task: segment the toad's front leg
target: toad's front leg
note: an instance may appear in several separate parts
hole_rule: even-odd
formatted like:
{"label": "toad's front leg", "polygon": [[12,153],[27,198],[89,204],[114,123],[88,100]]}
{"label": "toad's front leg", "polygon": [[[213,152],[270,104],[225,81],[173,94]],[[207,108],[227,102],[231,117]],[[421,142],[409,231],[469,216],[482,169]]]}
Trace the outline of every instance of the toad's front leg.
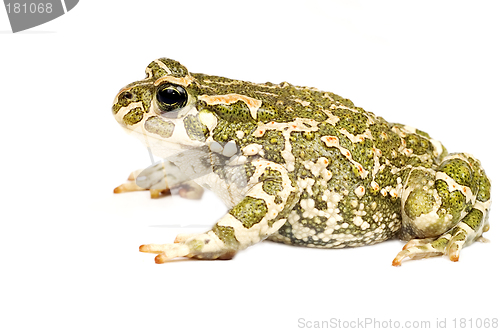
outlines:
{"label": "toad's front leg", "polygon": [[187,176],[173,163],[167,160],[162,160],[143,170],[136,170],[130,174],[127,182],[115,188],[113,193],[121,193],[137,191],[149,190],[152,198],[158,198],[160,194],[169,195],[171,189],[179,188],[179,195],[184,198],[191,199],[200,199],[203,194],[203,188],[196,184],[193,180],[197,176]]}
{"label": "toad's front leg", "polygon": [[256,182],[246,194],[242,201],[237,204],[215,224],[211,230],[203,234],[188,236],[179,236],[174,244],[153,244],[140,246],[140,252],[156,253],[156,263],[164,263],[176,257],[187,257],[201,259],[230,259],[240,250],[257,243],[263,240],[276,231],[286,222],[287,211],[295,204],[296,190],[287,174],[286,169],[281,165],[265,161],[251,163],[256,169],[249,183]]}

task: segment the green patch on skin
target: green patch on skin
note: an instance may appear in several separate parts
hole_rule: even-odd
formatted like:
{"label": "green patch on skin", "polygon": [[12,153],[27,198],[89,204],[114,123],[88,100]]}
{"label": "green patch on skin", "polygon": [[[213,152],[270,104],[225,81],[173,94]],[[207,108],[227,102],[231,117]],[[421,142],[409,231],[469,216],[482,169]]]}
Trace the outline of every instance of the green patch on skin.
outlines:
{"label": "green patch on skin", "polygon": [[457,226],[455,226],[450,232],[450,234],[453,238],[453,242],[456,242],[465,241],[467,237],[467,233],[461,228]]}
{"label": "green patch on skin", "polygon": [[262,145],[264,150],[264,157],[268,160],[277,163],[283,163],[285,162],[283,158],[281,153],[285,147],[285,140],[282,133],[277,130],[267,130],[264,135],[260,138],[256,140],[257,143]]}
{"label": "green patch on skin", "polygon": [[245,228],[251,228],[255,224],[259,223],[263,218],[266,214],[268,210],[266,204],[265,200],[246,196],[243,200],[230,210],[229,213],[230,214],[240,221]]}
{"label": "green patch on skin", "polygon": [[239,245],[239,241],[236,239],[235,235],[234,228],[229,226],[220,226],[216,224],[212,229],[212,230],[219,239],[228,247],[232,249],[237,249]]}
{"label": "green patch on skin", "polygon": [[194,115],[190,115],[186,116],[183,121],[186,132],[190,139],[199,141],[204,142],[209,132],[207,127],[200,122],[198,117]]}
{"label": "green patch on skin", "polygon": [[437,180],[435,183],[435,187],[442,201],[441,207],[438,214],[442,220],[445,215],[449,214],[453,216],[451,222],[454,223],[460,219],[461,213],[464,209],[470,208],[470,203],[467,205],[465,197],[458,189],[449,193],[448,185],[445,181],[441,180]]}
{"label": "green patch on skin", "polygon": [[269,195],[275,196],[275,202],[279,205],[282,201],[278,194],[283,190],[281,173],[279,171],[273,170],[269,167],[267,167],[259,178],[259,182],[262,182],[262,187],[263,191]]}
{"label": "green patch on skin", "polygon": [[[449,240],[445,238],[438,238],[438,239],[432,242],[431,245],[435,249],[440,251],[445,249],[447,246],[449,242]],[[422,247],[418,247],[418,248],[424,250],[422,251],[427,251],[427,247],[423,246]]]}
{"label": "green patch on skin", "polygon": [[302,132],[302,134],[303,138],[309,141],[313,140],[316,137],[317,133],[310,131],[308,132],[304,131],[306,132]]}
{"label": "green patch on skin", "polygon": [[300,218],[299,223],[306,227],[310,228],[315,230],[316,234],[319,234],[324,232],[326,228],[326,222],[327,218],[323,216],[314,216],[316,217],[308,218]]}
{"label": "green patch on skin", "polygon": [[315,203],[315,208],[319,210],[326,211],[327,209],[327,202],[323,200],[324,190],[327,189],[323,187],[320,181],[318,181],[313,184],[311,190],[313,194],[311,198],[314,199]]}
{"label": "green patch on skin", "polygon": [[132,103],[141,102],[144,107],[145,113],[149,112],[150,104],[152,97],[151,93],[152,85],[142,85],[136,86],[137,81],[133,83],[128,85],[129,89],[122,91],[118,97],[117,101],[112,108],[113,114],[116,114],[122,107],[126,107]]}
{"label": "green patch on skin", "polygon": [[469,165],[464,161],[460,159],[450,159],[443,162],[440,166],[438,170],[447,174],[459,184],[465,186],[471,187],[472,179],[472,171]]}
{"label": "green patch on skin", "polygon": [[[384,167],[383,169],[376,174],[375,181],[378,185],[380,191],[380,189],[385,187],[390,186],[394,188],[397,186],[397,176],[394,175],[389,167]],[[371,184],[368,188],[372,188]]]}
{"label": "green patch on skin", "polygon": [[481,167],[480,162],[472,157],[463,155],[468,161],[472,167],[473,175],[472,184],[471,188],[474,193],[477,189],[477,195],[476,199],[479,201],[484,202],[488,201],[490,199],[490,195],[491,185],[490,181]]}
{"label": "green patch on skin", "polygon": [[166,65],[170,72],[170,73],[167,72],[162,68],[154,61],[147,66],[152,70],[154,80],[164,76],[169,76],[178,77],[178,78],[187,76],[188,72],[186,68],[177,61],[165,58],[161,58],[157,60]]}
{"label": "green patch on skin", "polygon": [[347,228],[341,227],[335,232],[340,233],[350,234],[354,227],[359,228],[352,223],[352,222],[356,216],[355,211],[356,213],[356,208],[353,207],[352,202],[358,202],[357,197],[353,193],[349,193],[349,195],[339,202],[337,207],[339,211],[339,213],[342,217],[342,222],[346,222],[350,225]]}
{"label": "green patch on skin", "polygon": [[399,164],[398,160],[402,154],[397,153],[396,155],[393,155],[393,151],[397,152],[399,147],[401,144],[401,139],[397,134],[392,131],[390,124],[384,121],[383,121],[372,124],[369,128],[371,133],[374,141],[374,145],[382,152],[382,156],[391,160],[391,163]]}
{"label": "green patch on skin", "polygon": [[127,107],[130,103],[138,101],[137,96],[130,91],[126,90],[119,94],[119,95],[115,104],[113,104],[112,110],[113,114],[115,114],[119,112],[119,110],[123,107]]}
{"label": "green patch on skin", "polygon": [[263,182],[262,187],[263,191],[269,195],[275,196],[275,202],[279,204],[283,201],[281,199],[278,195],[283,189],[283,187],[280,180],[280,182],[268,180]]}
{"label": "green patch on skin", "polygon": [[483,214],[480,210],[476,209],[473,208],[462,220],[462,221],[474,230],[478,230],[482,222],[483,218]]}
{"label": "green patch on skin", "polygon": [[407,134],[406,138],[405,139],[406,143],[406,147],[413,150],[413,154],[414,153],[418,155],[428,154],[432,155],[433,147],[429,140],[425,139],[418,135],[414,134]]}
{"label": "green patch on skin", "polygon": [[431,191],[428,190],[426,191],[422,189],[414,189],[409,195],[405,203],[404,209],[407,216],[413,219],[422,215],[422,214],[426,214],[431,212],[435,203],[434,197]]}
{"label": "green patch on skin", "polygon": [[478,191],[476,199],[479,201],[484,202],[488,201],[490,198],[490,196],[491,184],[488,178],[483,174],[484,175],[479,178],[478,185]]}
{"label": "green patch on skin", "polygon": [[137,107],[132,109],[127,113],[127,114],[123,116],[123,120],[125,124],[130,125],[130,126],[135,124],[141,121],[143,117],[143,112],[141,108]]}
{"label": "green patch on skin", "polygon": [[[292,122],[297,118],[305,118],[314,120],[320,122],[327,119],[327,115],[322,111],[317,109],[313,106],[307,107],[296,101],[288,99],[281,99],[278,101],[272,101],[267,98],[263,98],[260,96],[257,98],[265,100],[257,113],[257,120],[260,122],[267,123],[273,121],[281,123]],[[305,102],[315,102],[312,100],[308,101],[295,96],[296,99],[302,100]]]}
{"label": "green patch on skin", "polygon": [[234,103],[227,105],[211,105],[205,106],[209,109],[219,116],[218,117],[225,120],[229,122],[255,122],[250,113],[250,110],[245,102],[240,100]]}
{"label": "green patch on skin", "polygon": [[147,119],[144,125],[144,128],[149,132],[159,135],[164,138],[168,138],[172,136],[175,126],[172,122],[166,121],[156,116]]}
{"label": "green patch on skin", "polygon": [[[353,144],[353,148],[350,150],[352,155],[353,159],[360,163],[367,172],[371,172],[374,166],[373,149],[373,140],[364,140]],[[358,172],[357,167],[355,172]]]}
{"label": "green patch on skin", "polygon": [[334,99],[335,104],[338,105],[342,105],[348,107],[355,107],[354,103],[350,100],[342,97],[333,93],[327,92],[329,93],[323,93],[329,96],[330,98]]}
{"label": "green patch on skin", "polygon": [[336,157],[335,155],[330,159],[330,163],[327,168],[332,174],[332,178],[328,181],[327,185],[328,185],[327,189],[331,191],[340,192],[353,189],[352,184],[357,182],[359,178],[352,172],[352,165],[340,152],[336,151],[337,155]]}
{"label": "green patch on skin", "polygon": [[325,155],[321,154],[327,151],[325,147],[324,143],[317,139],[310,140],[305,138],[301,132],[294,132],[296,131],[290,133],[290,139],[292,147],[292,153],[298,161],[319,159],[318,158]]}
{"label": "green patch on skin", "polygon": [[[234,123],[228,122],[222,119],[218,119],[218,123],[213,132],[213,139],[218,142],[227,142],[234,139],[238,146],[245,146],[256,142],[256,138],[250,135],[257,127],[255,123],[249,122],[236,122]],[[237,130],[243,132],[243,138],[239,139],[236,134]]]}
{"label": "green patch on skin", "polygon": [[150,63],[147,68],[150,68],[152,71],[153,77],[155,80],[159,78],[167,75],[167,72],[162,68],[155,62],[154,61]]}
{"label": "green patch on skin", "polygon": [[278,112],[277,108],[272,105],[267,104],[263,104],[259,109],[257,113],[257,119],[258,121],[263,123],[267,123],[273,120],[276,120]]}
{"label": "green patch on skin", "polygon": [[336,127],[340,129],[344,128],[350,133],[354,135],[362,134],[367,128],[368,117],[365,114],[351,111],[351,110],[341,108],[335,109],[335,114],[341,119],[336,123]]}
{"label": "green patch on skin", "polygon": [[275,196],[274,203],[278,204],[282,204],[283,203],[283,199],[279,196]]}
{"label": "green patch on skin", "polygon": [[245,173],[247,181],[247,183],[249,182],[251,178],[254,174],[256,169],[257,168],[250,163],[245,163],[244,168]]}
{"label": "green patch on skin", "polygon": [[118,111],[124,106],[120,105],[122,104],[117,103],[113,104],[112,109],[113,115],[117,113],[118,113]]}
{"label": "green patch on skin", "polygon": [[149,111],[152,98],[152,85],[142,85],[138,86],[135,86],[129,91],[133,94],[134,98],[133,97],[132,102],[140,101],[143,104],[145,112],[146,113],[150,112]]}
{"label": "green patch on skin", "polygon": [[[213,114],[217,119],[217,124],[213,130],[213,139],[218,142],[227,142],[234,139],[238,146],[245,146],[249,144],[256,143],[256,138],[250,134],[257,128],[257,123],[250,115],[249,110],[245,103],[241,101],[239,101],[230,105],[207,105],[203,102],[198,102],[197,108]],[[243,132],[243,138],[239,139],[236,133],[240,131]],[[238,116],[242,116],[242,118],[238,118]]]}

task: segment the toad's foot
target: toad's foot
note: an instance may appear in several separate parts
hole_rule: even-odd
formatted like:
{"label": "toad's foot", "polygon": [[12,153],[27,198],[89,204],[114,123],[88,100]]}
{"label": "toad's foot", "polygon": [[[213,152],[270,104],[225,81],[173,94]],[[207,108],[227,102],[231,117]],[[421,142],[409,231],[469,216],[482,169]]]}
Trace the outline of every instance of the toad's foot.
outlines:
{"label": "toad's foot", "polygon": [[[414,260],[437,256],[446,254],[446,246],[443,246],[443,242],[449,243],[448,240],[440,242],[436,240],[432,242],[432,239],[424,239],[422,240],[412,240],[405,245],[392,262],[392,266],[400,266],[402,262],[405,258],[414,259]],[[453,259],[450,255],[450,259],[453,260]],[[458,255],[456,259],[458,261]]]}
{"label": "toad's foot", "polygon": [[[122,193],[138,191],[142,191],[149,190],[151,199],[154,199],[158,198],[162,195],[171,195],[170,188],[163,188],[159,189],[151,188],[144,188],[136,184],[137,177],[143,170],[136,170],[130,174],[126,182],[122,184],[114,189],[114,193]],[[201,199],[203,192],[203,188],[191,181],[177,186],[179,189],[178,193],[182,198],[191,199]]]}
{"label": "toad's foot", "polygon": [[488,231],[489,225],[482,224],[483,217],[482,212],[476,209],[472,209],[472,211],[459,223],[449,231],[436,239],[435,238],[410,240],[396,256],[392,263],[393,266],[400,266],[402,261],[406,258],[413,259],[419,259],[443,255],[448,256],[450,260],[455,262],[459,260],[460,251],[463,247],[476,241],[487,242],[487,240],[482,237],[482,233]]}
{"label": "toad's foot", "polygon": [[143,171],[141,170],[136,170],[130,174],[126,182],[122,184],[114,189],[114,193],[123,193],[150,190],[150,197],[153,199],[158,198],[161,194],[166,195],[170,195],[170,189],[149,189],[143,188],[137,185],[136,180],[137,176]]}
{"label": "toad's foot", "polygon": [[161,264],[173,259],[177,257],[188,257],[189,253],[189,247],[184,244],[149,244],[147,245],[141,245],[139,249],[141,252],[158,254],[155,259],[156,264]]}
{"label": "toad's foot", "polygon": [[154,261],[158,264],[165,263],[179,257],[183,257],[201,259],[212,260],[219,259],[224,260],[233,258],[237,251],[226,247],[219,238],[213,236],[213,232],[203,234],[181,234],[177,236],[173,244],[155,244],[141,245],[139,249],[141,252],[157,254]]}

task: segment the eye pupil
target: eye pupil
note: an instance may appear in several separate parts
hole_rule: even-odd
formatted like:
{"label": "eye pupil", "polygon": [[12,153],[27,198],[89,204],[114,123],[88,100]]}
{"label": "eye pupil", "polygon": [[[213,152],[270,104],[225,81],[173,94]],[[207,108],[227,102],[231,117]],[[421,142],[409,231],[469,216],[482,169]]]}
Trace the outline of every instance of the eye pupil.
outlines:
{"label": "eye pupil", "polygon": [[183,87],[177,86],[165,86],[158,89],[157,94],[157,99],[159,103],[160,109],[164,112],[170,112],[181,108],[186,105],[187,99],[187,94]]}
{"label": "eye pupil", "polygon": [[161,103],[168,104],[173,104],[177,103],[181,99],[181,95],[178,91],[171,88],[166,88],[168,89],[161,90],[158,95],[158,99]]}

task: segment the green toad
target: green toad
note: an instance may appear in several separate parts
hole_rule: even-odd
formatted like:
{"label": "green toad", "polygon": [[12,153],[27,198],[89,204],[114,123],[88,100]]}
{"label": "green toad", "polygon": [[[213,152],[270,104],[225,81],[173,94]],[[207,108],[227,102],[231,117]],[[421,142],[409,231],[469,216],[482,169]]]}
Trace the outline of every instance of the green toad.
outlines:
{"label": "green toad", "polygon": [[[445,254],[457,262],[461,248],[479,239],[489,229],[490,182],[477,159],[466,153],[449,154],[441,143],[422,131],[408,126],[389,122],[356,106],[349,100],[329,92],[287,84],[258,84],[190,72],[176,61],[162,58],[150,63],[146,70],[147,78],[127,85],[116,96],[112,110],[117,121],[146,144],[154,154],[167,160],[144,171],[137,180],[144,187],[157,191],[188,183],[183,196],[200,193],[196,184],[214,191],[230,209],[207,233],[179,235],[173,244],[153,244],[140,246],[140,251],[158,254],[155,262],[160,263],[182,256],[204,259],[229,259],[240,250],[266,239],[293,245],[321,248],[342,248],[372,244],[394,238],[409,241],[392,263],[399,266],[404,258],[416,259]],[[117,191],[137,190],[137,185],[129,182]]]}

